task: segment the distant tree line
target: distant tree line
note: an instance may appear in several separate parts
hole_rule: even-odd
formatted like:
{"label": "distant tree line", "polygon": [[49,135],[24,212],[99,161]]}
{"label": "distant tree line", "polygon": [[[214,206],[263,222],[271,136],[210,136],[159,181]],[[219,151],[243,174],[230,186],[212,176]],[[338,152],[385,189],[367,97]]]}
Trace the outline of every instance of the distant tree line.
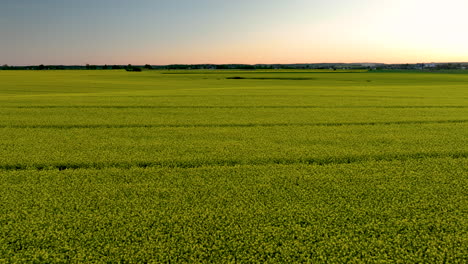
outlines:
{"label": "distant tree line", "polygon": [[254,65],[242,64],[185,64],[163,65],[150,65],[150,64],[134,66],[130,64],[126,65],[92,65],[88,64],[84,65],[44,65],[44,64],[32,66],[10,66],[5,64],[0,67],[0,70],[124,70],[132,72],[136,72],[144,70],[229,70],[233,70],[237,69],[242,70],[271,69],[316,69],[339,70],[423,70],[427,71],[444,70],[463,70],[468,69],[468,63],[433,63],[425,64],[421,63],[415,64],[401,64],[357,63],[321,63],[317,64],[258,64]]}

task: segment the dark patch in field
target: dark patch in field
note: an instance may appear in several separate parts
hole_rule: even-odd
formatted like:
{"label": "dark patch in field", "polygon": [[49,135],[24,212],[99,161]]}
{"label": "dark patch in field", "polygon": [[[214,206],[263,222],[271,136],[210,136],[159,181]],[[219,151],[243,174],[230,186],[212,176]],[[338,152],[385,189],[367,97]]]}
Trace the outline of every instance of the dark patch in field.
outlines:
{"label": "dark patch in field", "polygon": [[[363,82],[360,80],[342,80],[340,81],[347,82]],[[367,82],[372,82],[372,80],[364,80]]]}
{"label": "dark patch in field", "polygon": [[316,80],[316,78],[298,77],[287,78],[283,77],[243,77],[236,76],[232,77],[228,77],[225,79],[240,80],[246,79],[251,80]]}
{"label": "dark patch in field", "polygon": [[[251,71],[241,71],[242,74],[354,74],[369,73],[366,71],[315,71],[317,72],[309,71],[294,71],[290,72],[286,71],[270,71],[264,72],[253,70],[249,70]],[[208,72],[204,71],[200,72],[192,71],[188,71],[184,72],[163,72],[160,74],[167,75],[200,75],[213,74],[217,74],[224,73],[221,71],[216,71]]]}

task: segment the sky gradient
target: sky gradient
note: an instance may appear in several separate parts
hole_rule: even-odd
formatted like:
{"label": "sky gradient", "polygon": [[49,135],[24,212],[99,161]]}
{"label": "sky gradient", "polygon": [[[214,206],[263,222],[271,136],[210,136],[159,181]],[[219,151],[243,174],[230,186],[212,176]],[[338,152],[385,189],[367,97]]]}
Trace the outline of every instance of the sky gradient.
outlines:
{"label": "sky gradient", "polygon": [[295,63],[350,62],[414,63],[421,62],[455,62],[468,61],[468,37],[467,0],[242,0],[230,1],[208,0],[0,0],[0,64],[19,65],[57,64],[71,65],[96,64],[190,64],[213,63],[219,64],[236,63]]}

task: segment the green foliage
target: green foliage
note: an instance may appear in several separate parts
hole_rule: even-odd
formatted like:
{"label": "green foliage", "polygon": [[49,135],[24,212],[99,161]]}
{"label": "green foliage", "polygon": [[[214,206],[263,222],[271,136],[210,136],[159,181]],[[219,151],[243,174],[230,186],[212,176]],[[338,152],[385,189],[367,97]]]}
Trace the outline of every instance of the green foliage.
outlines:
{"label": "green foliage", "polygon": [[180,262],[354,263],[367,262],[398,263],[465,263],[467,254],[468,114],[468,75],[454,74],[354,72],[350,71],[144,71],[136,75],[118,71],[0,71],[0,240],[0,263],[107,262],[111,263]]}
{"label": "green foliage", "polygon": [[142,70],[141,68],[132,66],[131,64],[128,64],[127,68],[126,66],[126,71],[131,72],[141,72]]}
{"label": "green foliage", "polygon": [[97,68],[97,66],[96,65],[92,65],[86,64],[85,69],[90,70],[96,70]]}

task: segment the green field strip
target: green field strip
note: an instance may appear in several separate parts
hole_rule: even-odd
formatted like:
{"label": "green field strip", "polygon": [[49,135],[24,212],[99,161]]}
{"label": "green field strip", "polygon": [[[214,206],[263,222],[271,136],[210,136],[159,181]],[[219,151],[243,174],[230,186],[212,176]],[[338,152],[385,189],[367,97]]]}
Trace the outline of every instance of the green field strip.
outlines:
{"label": "green field strip", "polygon": [[48,164],[0,164],[0,170],[8,171],[17,170],[56,170],[85,169],[98,169],[117,168],[121,169],[140,168],[180,168],[223,167],[244,166],[253,165],[253,166],[266,165],[333,165],[370,162],[377,161],[401,161],[416,160],[436,158],[442,158],[461,159],[468,158],[468,152],[416,152],[412,153],[393,154],[371,155],[359,155],[301,158],[270,158],[246,160],[230,159],[220,159],[212,158],[206,161],[182,160],[150,161],[124,162],[65,162],[67,163],[56,162]]}
{"label": "green field strip", "polygon": [[[277,91],[277,93],[261,94],[205,94],[201,95],[189,94],[160,94],[156,95],[152,94],[144,95],[136,95],[132,94],[124,95],[119,95],[103,94],[105,95],[80,94],[74,97],[87,98],[153,98],[199,98],[222,97],[288,97],[324,97],[341,98],[345,97],[360,98],[387,98],[416,99],[439,98],[452,98],[452,97],[437,96],[437,97],[408,96],[378,95],[353,95],[348,94],[334,95],[312,94],[308,93],[300,94],[288,94],[289,90],[285,89],[286,90]],[[468,96],[463,98],[453,98],[455,99],[468,99]],[[302,91],[307,92],[307,89]]]}
{"label": "green field strip", "polygon": [[462,120],[424,120],[402,121],[378,122],[346,122],[340,123],[336,122],[308,123],[255,123],[235,124],[231,123],[225,124],[87,124],[81,125],[77,124],[61,125],[48,124],[40,125],[42,124],[28,125],[0,125],[0,128],[17,128],[49,129],[81,129],[104,128],[199,128],[222,127],[235,127],[239,128],[246,127],[280,127],[309,126],[371,126],[400,125],[423,124],[445,124],[468,123],[468,119]]}
{"label": "green field strip", "polygon": [[441,106],[433,105],[394,105],[396,106],[388,105],[389,106],[375,105],[364,106],[352,105],[320,106],[316,105],[254,105],[250,106],[246,105],[231,105],[191,105],[193,106],[185,105],[66,105],[37,105],[35,106],[0,106],[0,108],[9,109],[55,109],[53,108],[62,109],[135,109],[263,109],[261,108],[270,109],[320,109],[342,109],[349,108],[353,109],[357,108],[361,109],[372,108],[395,109],[421,109],[432,108],[436,109],[441,108],[468,108],[468,105],[439,105]]}

